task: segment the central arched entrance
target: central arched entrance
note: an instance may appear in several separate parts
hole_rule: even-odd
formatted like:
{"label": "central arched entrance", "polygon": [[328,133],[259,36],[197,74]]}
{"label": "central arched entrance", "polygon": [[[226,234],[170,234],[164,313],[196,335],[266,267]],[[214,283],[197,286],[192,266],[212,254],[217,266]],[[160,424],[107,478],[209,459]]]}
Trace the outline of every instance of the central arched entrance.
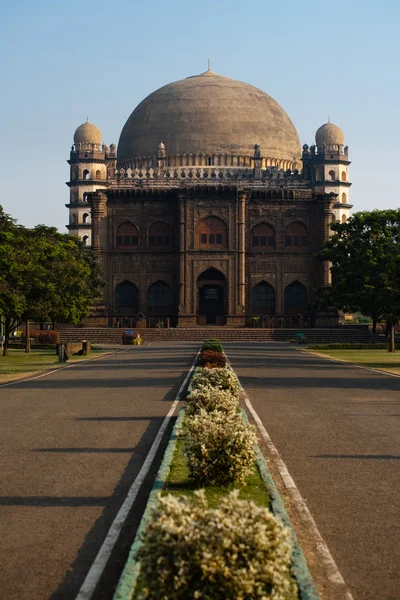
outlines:
{"label": "central arched entrance", "polygon": [[198,298],[197,323],[200,325],[224,325],[225,321],[227,296],[226,278],[221,272],[214,268],[209,268],[200,275],[197,280]]}

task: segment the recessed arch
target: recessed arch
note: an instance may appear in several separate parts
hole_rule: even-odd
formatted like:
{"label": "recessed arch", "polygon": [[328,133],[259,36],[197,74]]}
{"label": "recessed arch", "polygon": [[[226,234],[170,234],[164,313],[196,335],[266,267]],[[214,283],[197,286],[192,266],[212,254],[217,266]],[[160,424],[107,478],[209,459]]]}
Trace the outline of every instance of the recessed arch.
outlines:
{"label": "recessed arch", "polygon": [[347,216],[344,214],[343,213],[341,220],[342,223],[346,223],[347,219]]}
{"label": "recessed arch", "polygon": [[102,179],[102,175],[100,170],[98,170],[100,169],[96,170],[95,178],[96,180],[100,180]]}
{"label": "recessed arch", "polygon": [[124,281],[118,284],[115,290],[115,304],[117,312],[128,314],[135,314],[138,312],[139,300],[139,292],[137,286],[128,280],[124,280]]}
{"label": "recessed arch", "polygon": [[253,250],[261,250],[267,248],[275,248],[275,230],[273,226],[265,222],[263,222],[256,225],[252,228],[251,235],[251,242]]}
{"label": "recessed arch", "polygon": [[342,171],[341,176],[341,180],[342,182],[346,182],[347,180],[347,175],[346,171]]}
{"label": "recessed arch", "polygon": [[200,247],[210,247],[227,248],[227,228],[225,222],[218,217],[213,216],[209,216],[200,221],[197,227],[197,245]]}
{"label": "recessed arch", "polygon": [[137,228],[133,223],[129,221],[125,221],[118,226],[116,232],[116,247],[120,249],[125,249],[134,248],[138,247],[138,232]]}
{"label": "recessed arch", "polygon": [[288,225],[285,231],[285,246],[295,248],[306,248],[308,245],[308,232],[306,226],[302,223],[297,221]]}
{"label": "recessed arch", "polygon": [[87,180],[90,179],[90,173],[88,169],[85,169],[83,172],[83,179]]}
{"label": "recessed arch", "polygon": [[331,181],[337,180],[336,179],[336,175],[334,170],[330,170],[328,174],[329,174],[329,177]]}
{"label": "recessed arch", "polygon": [[341,198],[341,202],[345,204],[347,203],[347,200],[346,193],[343,192]]}
{"label": "recessed arch", "polygon": [[173,300],[171,287],[165,282],[158,280],[149,287],[148,292],[148,310],[150,315],[164,315],[172,313]]}
{"label": "recessed arch", "polygon": [[251,313],[254,315],[264,315],[268,314],[271,315],[275,314],[275,291],[272,285],[264,280],[257,284],[252,288],[251,295]]}
{"label": "recessed arch", "polygon": [[307,302],[307,290],[305,286],[298,281],[295,281],[286,287],[284,294],[284,311],[286,315],[295,315],[303,313]]}
{"label": "recessed arch", "polygon": [[155,222],[150,226],[148,234],[148,245],[150,248],[165,249],[172,247],[172,230],[170,226],[164,222],[160,221]]}
{"label": "recessed arch", "polygon": [[224,324],[225,320],[227,300],[227,283],[225,275],[217,268],[211,267],[200,273],[197,279],[198,297],[198,307],[197,311],[198,319],[198,324]]}
{"label": "recessed arch", "polygon": [[82,240],[85,246],[89,245],[89,236],[85,235],[86,236],[83,236]]}
{"label": "recessed arch", "polygon": [[82,218],[82,223],[85,224],[89,223],[90,217],[89,213],[83,213]]}

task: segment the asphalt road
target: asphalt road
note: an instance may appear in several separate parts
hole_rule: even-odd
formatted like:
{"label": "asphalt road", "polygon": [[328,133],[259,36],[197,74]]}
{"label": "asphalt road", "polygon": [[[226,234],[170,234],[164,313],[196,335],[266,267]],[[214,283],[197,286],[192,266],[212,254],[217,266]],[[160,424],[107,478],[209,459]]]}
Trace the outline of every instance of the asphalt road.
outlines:
{"label": "asphalt road", "polygon": [[[36,380],[0,388],[0,598],[10,600],[73,600],[76,595],[129,488],[136,476],[194,358],[198,345],[187,343],[133,348],[121,353],[59,371]],[[109,600],[126,558],[173,423],[171,424],[150,473],[132,509],[128,525],[123,529],[120,539],[94,596],[94,600]]]}
{"label": "asphalt road", "polygon": [[386,600],[400,600],[400,378],[337,363],[303,353],[292,346],[277,343],[231,344],[225,343],[224,347],[247,394],[307,504],[355,600],[367,599]]}

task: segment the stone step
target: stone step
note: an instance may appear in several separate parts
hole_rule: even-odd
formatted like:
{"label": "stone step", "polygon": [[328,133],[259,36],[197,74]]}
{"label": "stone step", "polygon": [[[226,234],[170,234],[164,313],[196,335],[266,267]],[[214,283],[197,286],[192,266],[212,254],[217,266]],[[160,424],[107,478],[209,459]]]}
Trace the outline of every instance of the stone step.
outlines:
{"label": "stone step", "polygon": [[[308,342],[315,343],[353,342],[363,343],[383,341],[383,338],[364,329],[349,328],[327,329],[268,329],[204,327],[196,328],[154,329],[135,329],[145,341],[202,341],[207,338],[217,338],[223,341],[288,341],[296,336],[296,333],[304,332]],[[60,330],[61,342],[71,342],[86,339],[93,343],[121,344],[124,330],[107,328],[71,328]]]}

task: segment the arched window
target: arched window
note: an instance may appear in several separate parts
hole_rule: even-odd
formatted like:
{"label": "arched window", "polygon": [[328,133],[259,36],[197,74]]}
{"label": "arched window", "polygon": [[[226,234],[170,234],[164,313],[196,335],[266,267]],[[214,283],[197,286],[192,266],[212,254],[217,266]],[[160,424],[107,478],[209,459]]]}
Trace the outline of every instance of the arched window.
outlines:
{"label": "arched window", "polygon": [[165,223],[161,222],[157,222],[152,224],[149,230],[148,244],[150,248],[170,248],[172,245],[172,232],[170,227]]}
{"label": "arched window", "polygon": [[341,219],[343,224],[344,223],[347,221],[347,218],[345,214],[343,214]]}
{"label": "arched window", "polygon": [[118,226],[116,233],[116,247],[122,249],[137,247],[138,245],[138,231],[135,225],[130,222],[124,222]]}
{"label": "arched window", "polygon": [[96,177],[95,175],[96,180],[101,180],[102,176],[101,178],[101,172],[100,170],[96,170]]}
{"label": "arched window", "polygon": [[75,213],[71,215],[71,220],[72,224],[76,224],[77,222],[77,216]]}
{"label": "arched window", "polygon": [[347,200],[346,195],[346,193],[342,193],[342,195],[341,199],[342,203],[346,204]]}
{"label": "arched window", "polygon": [[88,170],[86,168],[83,172],[83,179],[89,180],[88,179],[90,178],[90,174]]}
{"label": "arched window", "polygon": [[83,236],[82,240],[85,246],[89,245],[89,236]]}
{"label": "arched window", "polygon": [[252,245],[253,249],[261,249],[269,247],[270,248],[275,248],[275,232],[274,228],[270,225],[265,223],[261,223],[252,228]]}
{"label": "arched window", "polygon": [[139,295],[138,288],[134,284],[129,281],[125,280],[119,284],[116,288],[115,293],[115,303],[117,311],[130,312],[133,314],[138,312],[139,299]]}
{"label": "arched window", "polygon": [[334,181],[336,178],[335,172],[334,170],[330,170],[329,173],[330,180]]}
{"label": "arched window", "polygon": [[86,191],[83,195],[82,200],[84,202],[88,202],[88,194]]}
{"label": "arched window", "polygon": [[82,222],[85,224],[89,222],[89,215],[88,213],[84,213],[82,217]]}
{"label": "arched window", "polygon": [[307,301],[307,291],[304,285],[297,281],[293,282],[293,283],[286,287],[284,294],[284,306],[285,314],[295,315],[304,311]]}
{"label": "arched window", "polygon": [[341,175],[341,179],[344,183],[345,182],[347,181],[347,176],[346,171],[342,171]]}
{"label": "arched window", "polygon": [[251,294],[251,306],[252,314],[275,314],[275,293],[274,288],[264,280],[253,287]]}
{"label": "arched window", "polygon": [[323,172],[321,168],[317,168],[316,171],[316,181],[322,181],[323,179]]}
{"label": "arched window", "polygon": [[288,247],[303,247],[303,248],[308,246],[308,238],[306,226],[301,223],[296,222],[289,225],[286,230],[285,235],[285,246]]}
{"label": "arched window", "polygon": [[148,308],[150,314],[168,314],[172,309],[172,293],[171,289],[169,285],[161,281],[157,281],[157,282],[151,285],[148,292]]}
{"label": "arched window", "polygon": [[214,217],[208,217],[200,222],[197,228],[197,244],[202,247],[210,247],[210,246],[222,248],[227,246],[227,231],[225,223],[221,219]]}

